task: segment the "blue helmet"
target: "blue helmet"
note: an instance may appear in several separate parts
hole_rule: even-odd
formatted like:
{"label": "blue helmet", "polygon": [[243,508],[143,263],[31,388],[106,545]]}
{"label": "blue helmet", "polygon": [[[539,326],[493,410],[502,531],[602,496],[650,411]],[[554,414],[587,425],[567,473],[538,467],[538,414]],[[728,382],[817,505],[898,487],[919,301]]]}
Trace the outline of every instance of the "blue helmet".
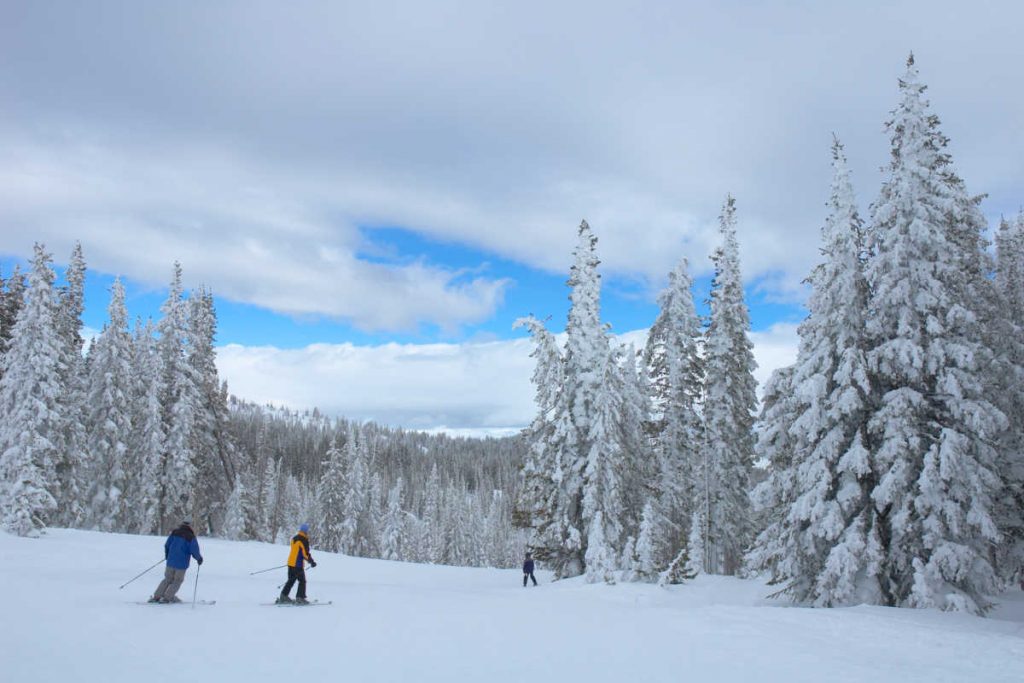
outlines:
{"label": "blue helmet", "polygon": [[306,523],[302,523],[299,527],[299,531],[306,533],[308,533],[309,529],[309,525]]}

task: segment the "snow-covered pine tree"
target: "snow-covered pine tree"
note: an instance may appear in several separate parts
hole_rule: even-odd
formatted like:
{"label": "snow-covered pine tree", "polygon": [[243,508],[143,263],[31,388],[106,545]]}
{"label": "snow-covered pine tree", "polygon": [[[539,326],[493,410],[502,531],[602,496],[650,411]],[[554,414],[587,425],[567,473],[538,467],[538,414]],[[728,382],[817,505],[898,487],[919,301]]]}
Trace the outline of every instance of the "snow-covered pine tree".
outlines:
{"label": "snow-covered pine tree", "polygon": [[873,208],[872,225],[873,252],[866,271],[872,314],[868,320],[870,381],[880,400],[869,425],[873,466],[879,478],[871,497],[881,525],[878,536],[881,546],[880,587],[886,604],[983,611],[989,603],[982,597],[997,587],[990,548],[1002,539],[993,517],[994,497],[1001,488],[994,443],[1005,426],[1005,416],[987,399],[981,376],[991,353],[986,347],[976,294],[984,288],[976,281],[979,237],[971,239],[951,162],[936,117],[930,113],[912,56],[900,84],[901,100],[888,123],[893,148],[888,177]]}
{"label": "snow-covered pine tree", "polygon": [[442,507],[442,494],[439,474],[436,462],[432,466],[426,483],[423,513],[421,518],[426,530],[428,563],[442,563],[444,559],[444,543]]}
{"label": "snow-covered pine tree", "polygon": [[343,454],[332,437],[327,451],[317,492],[317,498],[319,510],[317,529],[318,545],[331,552],[343,552],[343,541],[347,531],[345,515],[345,504],[348,493],[347,466]]}
{"label": "snow-covered pine tree", "polygon": [[607,541],[604,535],[607,525],[602,512],[598,509],[590,519],[585,557],[586,565],[586,571],[585,578],[588,583],[605,582],[613,585],[616,581],[617,563],[614,550]]}
{"label": "snow-covered pine tree", "polygon": [[621,483],[624,455],[616,430],[619,413],[617,390],[621,389],[619,365],[622,353],[620,349],[614,348],[591,370],[596,374],[600,370],[602,379],[594,396],[586,441],[590,444],[583,475],[582,519],[587,526],[586,574],[588,582],[605,581],[613,583],[623,540],[622,518],[623,506]]}
{"label": "snow-covered pine tree", "polygon": [[346,487],[343,493],[343,511],[341,525],[339,529],[339,551],[344,553],[358,554],[360,532],[365,533],[365,525],[359,524],[366,514],[366,488],[368,484],[368,458],[365,447],[359,443],[357,430],[352,426],[349,431],[344,453],[348,474],[346,481]]}
{"label": "snow-covered pine tree", "polygon": [[370,477],[365,512],[366,536],[363,540],[365,547],[365,557],[380,557],[379,541],[380,537],[380,522],[383,515],[384,506],[383,481],[380,472],[374,471]]}
{"label": "snow-covered pine tree", "polygon": [[997,568],[1002,578],[1015,583],[1024,582],[1024,370],[1024,263],[1024,210],[1012,221],[1003,219],[996,237],[997,265],[995,282],[998,295],[998,305],[1003,314],[995,320],[1000,341],[994,384],[1001,408],[1009,420],[1009,428],[1005,431],[1000,445],[1001,459],[1000,471],[1004,474],[1004,492],[997,497],[998,523],[1004,534],[1004,541],[997,551]]}
{"label": "snow-covered pine tree", "polygon": [[15,322],[23,303],[26,286],[26,278],[19,265],[15,265],[11,276],[5,281],[0,277],[0,376],[2,376],[3,368],[3,356],[10,343]]}
{"label": "snow-covered pine tree", "polygon": [[687,542],[693,513],[694,469],[703,441],[700,405],[703,380],[703,364],[700,353],[701,325],[693,300],[688,264],[684,257],[670,273],[668,285],[658,297],[660,312],[651,328],[644,352],[644,361],[649,377],[656,476],[650,484],[652,509],[645,517],[649,526],[650,552],[651,572],[663,570]]}
{"label": "snow-covered pine tree", "polygon": [[[700,555],[691,547],[691,564],[708,573],[735,574],[741,567],[742,553],[750,539],[751,528],[749,499],[747,491],[754,444],[753,415],[756,405],[756,382],[752,373],[756,367],[748,334],[750,326],[749,315],[744,299],[736,234],[735,201],[730,195],[725,202],[720,219],[722,243],[714,252],[715,275],[712,283],[710,324],[705,333],[706,373],[704,412],[705,438],[702,457],[698,461],[695,476],[697,484],[694,506],[701,509]],[[691,545],[697,532],[691,531]]]}
{"label": "snow-covered pine tree", "polygon": [[247,524],[245,502],[247,495],[247,491],[244,481],[244,477],[239,476],[236,481],[225,507],[225,516],[221,531],[224,537],[230,540],[248,540],[246,530]]}
{"label": "snow-covered pine tree", "polygon": [[226,398],[217,373],[214,343],[216,331],[216,316],[212,293],[202,288],[191,296],[188,302],[188,329],[187,360],[195,380],[197,407],[194,417],[192,436],[192,449],[196,470],[195,499],[193,505],[193,518],[207,520],[212,528],[223,518],[223,506],[231,490],[235,474],[235,464],[233,460],[233,446],[224,430],[226,423]]}
{"label": "snow-covered pine tree", "polygon": [[164,435],[160,401],[161,369],[153,321],[148,319],[144,325],[137,320],[133,340],[134,356],[132,372],[134,379],[131,421],[132,426],[126,460],[126,467],[130,484],[128,489],[129,509],[133,517],[126,530],[145,534],[158,533],[162,530],[161,509],[163,493]]}
{"label": "snow-covered pine tree", "polygon": [[[622,539],[638,537],[644,508],[658,474],[658,467],[647,431],[647,423],[651,412],[646,371],[642,364],[638,368],[638,355],[633,345],[629,344],[616,353],[618,361],[615,367],[615,382],[613,394],[616,398],[616,414],[614,435],[621,456],[615,466],[618,473],[620,492]],[[619,544],[623,551],[629,550],[625,544]]]}
{"label": "snow-covered pine tree", "polygon": [[387,506],[381,526],[380,553],[381,559],[390,560],[403,560],[403,550],[406,543],[405,522],[405,515],[402,508],[402,502],[403,482],[400,476],[394,486],[390,489],[387,499]]}
{"label": "snow-covered pine tree", "polygon": [[50,522],[57,510],[57,500],[53,492],[58,484],[56,468],[61,456],[57,449],[64,427],[60,399],[64,389],[61,376],[62,350],[57,324],[57,303],[53,287],[55,275],[51,267],[51,255],[37,242],[24,302],[14,326],[10,345],[4,357],[4,371],[0,383],[0,486],[0,510],[4,530],[23,536],[39,533]]}
{"label": "snow-covered pine tree", "polygon": [[59,454],[57,465],[57,490],[53,492],[58,503],[57,521],[68,526],[82,525],[86,517],[86,491],[89,485],[88,474],[91,464],[86,447],[85,409],[86,375],[83,356],[82,315],[84,308],[84,291],[86,268],[81,245],[76,243],[65,272],[66,285],[59,288],[56,322],[61,352],[60,376],[63,390],[59,398],[62,427],[56,446]]}
{"label": "snow-covered pine tree", "polygon": [[877,523],[870,497],[874,480],[866,448],[868,419],[872,402],[866,358],[865,321],[868,291],[864,277],[864,232],[857,208],[842,146],[837,139],[832,146],[833,176],[828,215],[821,234],[824,259],[807,278],[812,290],[808,303],[809,315],[799,328],[800,344],[796,364],[775,374],[765,394],[756,455],[769,463],[769,477],[754,492],[755,506],[765,514],[766,525],[754,543],[747,560],[751,569],[771,571],[772,580],[797,600],[827,606],[879,601],[880,593],[874,567],[878,555],[870,540]]}
{"label": "snow-covered pine tree", "polygon": [[530,316],[516,321],[514,327],[528,327],[535,345],[531,355],[536,360],[532,379],[535,389],[536,416],[523,434],[526,451],[520,474],[522,481],[512,515],[514,525],[529,530],[528,544],[538,561],[545,561],[557,555],[561,539],[550,532],[556,517],[555,507],[559,501],[553,476],[555,468],[552,438],[555,432],[555,418],[562,397],[562,355],[554,337],[545,327],[543,322]]}
{"label": "snow-covered pine tree", "polygon": [[557,555],[548,560],[557,577],[575,576],[584,572],[587,536],[594,519],[584,519],[583,503],[585,471],[592,449],[591,437],[597,401],[609,353],[609,343],[606,331],[600,320],[600,276],[597,272],[596,238],[585,220],[580,223],[568,285],[571,289],[563,368],[563,390],[565,397],[558,405],[551,442],[557,495],[556,516],[552,526],[553,537],[558,543]]}
{"label": "snow-covered pine tree", "polygon": [[646,502],[642,512],[639,533],[634,544],[632,562],[630,569],[630,579],[636,581],[654,581],[658,576],[660,569],[660,557],[663,553],[658,544],[658,539],[661,529],[666,526],[667,522],[659,518],[659,514],[656,509],[653,496]]}
{"label": "snow-covered pine tree", "polygon": [[132,517],[138,512],[129,508],[132,471],[127,461],[128,441],[133,431],[132,420],[133,383],[132,366],[134,352],[128,327],[124,288],[119,279],[114,279],[108,310],[108,323],[90,348],[87,387],[87,436],[91,455],[87,470],[89,477],[87,492],[87,524],[102,531],[125,531],[132,527]]}
{"label": "snow-covered pine tree", "polygon": [[193,439],[196,415],[199,405],[195,374],[186,357],[188,336],[187,313],[186,303],[183,297],[181,265],[175,261],[174,273],[167,299],[161,309],[163,316],[158,325],[159,334],[158,347],[161,364],[161,407],[164,429],[164,457],[161,475],[162,491],[160,506],[159,522],[162,528],[169,528],[192,512],[195,495],[196,468]]}

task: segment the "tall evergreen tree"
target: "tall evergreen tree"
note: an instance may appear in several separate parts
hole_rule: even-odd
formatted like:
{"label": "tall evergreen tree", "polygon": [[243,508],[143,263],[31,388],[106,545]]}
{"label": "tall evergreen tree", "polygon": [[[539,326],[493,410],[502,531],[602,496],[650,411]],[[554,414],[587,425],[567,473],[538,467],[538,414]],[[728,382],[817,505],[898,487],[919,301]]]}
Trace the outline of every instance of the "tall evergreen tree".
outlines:
{"label": "tall evergreen tree", "polygon": [[161,309],[163,316],[158,325],[159,334],[158,347],[161,364],[161,408],[165,435],[163,465],[161,474],[160,523],[162,527],[169,527],[191,512],[195,499],[196,459],[194,449],[195,417],[198,411],[198,394],[194,372],[186,357],[186,345],[188,338],[186,304],[183,295],[181,265],[175,262],[173,277],[168,297]]}
{"label": "tall evergreen tree", "polygon": [[559,499],[553,477],[555,469],[554,450],[555,418],[564,395],[562,391],[562,354],[553,335],[546,328],[542,322],[531,316],[516,321],[515,327],[526,326],[533,337],[534,349],[530,355],[536,360],[532,379],[535,389],[536,416],[522,435],[527,448],[521,472],[522,482],[513,512],[513,521],[518,527],[530,530],[529,544],[538,559],[545,561],[556,554],[561,539],[550,531],[556,517],[555,507]]}
{"label": "tall evergreen tree", "polygon": [[398,560],[402,558],[403,550],[406,543],[405,518],[401,503],[403,488],[403,482],[400,476],[389,492],[387,499],[387,507],[381,527],[380,558],[387,560]]}
{"label": "tall evergreen tree", "polygon": [[347,549],[343,542],[348,540],[345,515],[345,506],[348,493],[347,468],[343,453],[332,439],[328,448],[322,474],[317,491],[317,498],[320,508],[317,530],[318,545],[331,552],[339,552]]}
{"label": "tall evergreen tree", "polygon": [[111,297],[108,309],[108,323],[92,346],[89,355],[87,391],[87,437],[91,454],[88,470],[90,481],[87,495],[89,524],[103,531],[123,531],[131,526],[130,517],[137,513],[128,506],[132,502],[129,496],[131,474],[127,460],[128,440],[132,434],[131,405],[133,398],[132,373],[133,349],[128,327],[124,293],[120,280],[116,279],[111,288]]}
{"label": "tall evergreen tree", "polygon": [[609,349],[609,353],[593,371],[602,370],[600,384],[594,396],[587,437],[590,448],[587,454],[583,476],[582,520],[587,526],[586,572],[588,581],[600,581],[615,582],[613,573],[617,568],[618,551],[623,541],[623,497],[621,476],[624,454],[616,434],[617,408],[617,390],[621,389],[619,378],[619,349]]}
{"label": "tall evergreen tree", "polygon": [[193,517],[207,520],[211,526],[224,515],[223,505],[231,491],[235,473],[233,446],[224,432],[226,424],[226,399],[217,372],[214,344],[216,331],[216,317],[212,294],[205,289],[201,289],[188,300],[188,330],[187,359],[195,384],[196,411],[194,415],[192,434],[192,453],[196,468],[195,499],[193,505]]}
{"label": "tall evergreen tree", "polygon": [[985,288],[977,279],[980,237],[968,234],[977,227],[968,225],[944,137],[923,96],[924,89],[911,56],[900,84],[901,100],[888,124],[893,145],[889,176],[872,211],[873,253],[866,270],[872,314],[867,323],[871,381],[880,398],[869,427],[873,463],[878,480],[871,497],[881,525],[879,539],[881,546],[880,589],[887,604],[984,611],[987,603],[982,596],[997,587],[990,548],[1002,539],[993,517],[993,498],[1002,483],[994,468],[999,457],[992,445],[1005,426],[1005,417],[986,397],[981,370],[991,358],[981,327],[983,317],[974,296]]}
{"label": "tall evergreen tree", "polygon": [[0,376],[2,376],[3,368],[3,356],[10,344],[15,323],[19,312],[23,304],[26,285],[26,279],[18,264],[13,269],[12,275],[5,281],[0,277]]}
{"label": "tall evergreen tree", "polygon": [[565,396],[554,419],[552,446],[557,497],[552,528],[558,554],[548,560],[559,577],[578,575],[584,571],[587,535],[594,522],[592,518],[584,518],[583,499],[587,462],[593,460],[594,444],[591,438],[602,425],[593,425],[597,411],[597,404],[609,352],[609,344],[606,332],[600,320],[600,276],[597,272],[599,261],[596,252],[597,240],[586,221],[582,221],[579,227],[577,244],[568,282],[571,289],[563,369],[563,389]]}
{"label": "tall evergreen tree", "polygon": [[650,544],[652,569],[663,570],[687,542],[694,510],[693,491],[695,487],[694,468],[700,454],[703,434],[700,406],[703,381],[703,363],[700,352],[701,324],[693,301],[691,280],[686,259],[682,259],[669,275],[668,287],[658,296],[660,311],[651,329],[644,352],[644,363],[648,369],[652,411],[652,435],[657,471],[650,485],[652,507],[644,517],[649,528],[646,536]]}
{"label": "tall evergreen tree", "polygon": [[51,267],[51,255],[37,242],[24,303],[15,322],[10,345],[3,359],[4,371],[0,383],[0,483],[3,487],[0,498],[3,528],[10,532],[23,536],[37,533],[51,522],[57,511],[58,489],[57,467],[62,455],[58,449],[64,428],[60,397],[64,391],[61,374],[62,350],[57,325],[57,304],[53,286],[55,275]]}
{"label": "tall evergreen tree", "polygon": [[996,238],[997,254],[996,287],[998,294],[998,309],[1004,313],[993,321],[999,335],[998,359],[994,366],[995,376],[992,382],[1000,402],[1000,407],[1009,419],[1009,425],[1000,443],[1000,470],[1003,474],[1004,491],[997,498],[998,521],[1006,539],[999,547],[997,559],[999,573],[1004,579],[1017,583],[1024,581],[1024,209],[1013,222],[1003,218]]}
{"label": "tall evergreen tree", "polygon": [[695,507],[699,509],[700,526],[691,531],[691,544],[697,543],[691,551],[691,561],[694,566],[710,573],[734,574],[741,568],[742,553],[748,542],[751,530],[749,502],[747,492],[754,442],[752,427],[756,400],[756,383],[752,373],[756,366],[748,333],[750,328],[749,315],[744,299],[740,269],[734,200],[730,195],[725,202],[720,220],[722,243],[714,252],[715,275],[712,283],[710,324],[705,334],[706,376],[704,412],[705,436],[703,458],[697,463]]}
{"label": "tall evergreen tree", "polygon": [[85,427],[85,413],[86,374],[83,353],[84,341],[81,332],[83,325],[81,317],[84,310],[84,290],[86,267],[81,245],[75,244],[65,274],[66,285],[60,288],[56,320],[61,352],[60,374],[63,390],[59,398],[62,428],[57,445],[59,456],[57,463],[59,522],[71,526],[80,525],[85,519],[85,492],[88,487],[87,473],[91,464],[87,455]]}
{"label": "tall evergreen tree", "polygon": [[127,530],[145,534],[158,533],[162,530],[162,511],[164,483],[164,428],[160,403],[161,385],[161,365],[155,337],[155,327],[150,319],[144,324],[137,322],[134,333],[133,378],[131,423],[133,428],[128,442],[127,469],[130,483],[128,496],[135,518],[130,524]]}
{"label": "tall evergreen tree", "polygon": [[829,214],[821,233],[824,260],[807,279],[813,290],[808,302],[809,315],[799,328],[800,346],[795,366],[776,375],[765,395],[757,454],[769,462],[770,475],[754,494],[755,503],[767,514],[767,525],[755,542],[748,559],[754,569],[771,571],[773,583],[778,583],[797,600],[828,606],[866,600],[877,603],[880,593],[874,570],[878,551],[873,538],[878,523],[869,497],[874,483],[867,450],[867,422],[872,403],[866,358],[865,319],[867,315],[867,288],[864,276],[864,231],[858,213],[842,146],[836,139],[832,150],[834,175],[828,204]]}

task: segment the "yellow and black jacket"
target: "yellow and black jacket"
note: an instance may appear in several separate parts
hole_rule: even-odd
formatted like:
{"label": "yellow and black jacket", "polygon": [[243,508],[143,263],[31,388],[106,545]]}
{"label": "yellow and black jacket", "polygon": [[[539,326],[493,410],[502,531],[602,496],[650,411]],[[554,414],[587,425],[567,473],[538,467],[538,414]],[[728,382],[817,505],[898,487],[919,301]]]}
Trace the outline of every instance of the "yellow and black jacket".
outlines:
{"label": "yellow and black jacket", "polygon": [[312,558],[309,549],[309,543],[307,533],[300,531],[292,538],[288,562],[288,567],[302,568],[304,560],[312,562]]}

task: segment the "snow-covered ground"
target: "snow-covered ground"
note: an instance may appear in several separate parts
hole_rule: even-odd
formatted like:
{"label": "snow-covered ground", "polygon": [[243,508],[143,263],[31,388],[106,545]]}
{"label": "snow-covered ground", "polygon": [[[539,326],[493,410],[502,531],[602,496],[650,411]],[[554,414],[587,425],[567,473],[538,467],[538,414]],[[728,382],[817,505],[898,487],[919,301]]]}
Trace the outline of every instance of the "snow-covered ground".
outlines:
{"label": "snow-covered ground", "polygon": [[[162,566],[120,591],[117,587],[162,556],[162,538],[55,530],[36,540],[0,534],[0,584],[6,592],[0,634],[0,681],[111,681],[156,682],[319,681],[508,682],[803,681],[1024,681],[1024,596],[1018,591],[1002,597],[1002,606],[988,618],[928,611],[863,607],[831,610],[793,608],[764,601],[767,588],[760,582],[708,576],[670,590],[646,585],[588,585],[576,580],[551,583],[542,571],[540,587],[522,589],[520,572],[402,564],[315,552],[319,566],[309,572],[309,596],[334,602],[333,606],[306,608],[259,606],[274,599],[285,570],[254,576],[248,572],[285,563],[286,547],[201,539],[205,561],[199,576],[198,597],[218,601],[209,607],[141,605],[161,578]],[[179,596],[191,601],[196,573],[194,563]]]}

